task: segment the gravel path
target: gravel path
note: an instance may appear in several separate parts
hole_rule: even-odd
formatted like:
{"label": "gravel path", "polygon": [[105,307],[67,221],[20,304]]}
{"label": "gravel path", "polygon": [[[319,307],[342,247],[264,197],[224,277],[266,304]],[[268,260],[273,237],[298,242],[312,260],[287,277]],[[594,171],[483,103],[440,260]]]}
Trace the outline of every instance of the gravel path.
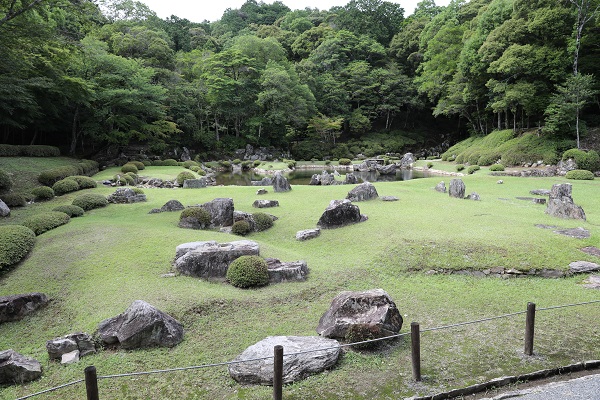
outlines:
{"label": "gravel path", "polygon": [[540,386],[523,390],[505,393],[492,398],[486,398],[480,400],[501,400],[505,399],[528,400],[600,400],[600,374],[590,375],[574,379],[567,381],[555,382]]}

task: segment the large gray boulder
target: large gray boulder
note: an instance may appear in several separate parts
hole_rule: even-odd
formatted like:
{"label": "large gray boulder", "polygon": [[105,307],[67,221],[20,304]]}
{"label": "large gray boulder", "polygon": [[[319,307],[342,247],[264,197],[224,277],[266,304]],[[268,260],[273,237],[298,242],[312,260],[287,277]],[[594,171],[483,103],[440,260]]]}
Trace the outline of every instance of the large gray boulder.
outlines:
{"label": "large gray boulder", "polygon": [[0,296],[0,323],[20,320],[25,316],[46,305],[49,301],[46,295],[42,293],[29,293],[27,294],[21,294],[4,296]]}
{"label": "large gray boulder", "polygon": [[460,179],[452,179],[450,182],[449,192],[449,196],[451,197],[463,199],[465,198],[465,194],[466,188],[464,182]]}
{"label": "large gray boulder", "polygon": [[[341,348],[336,340],[307,336],[277,336],[268,337],[244,350],[239,356],[235,358],[234,363],[229,365],[230,376],[238,382],[244,384],[250,384],[273,385],[274,346],[283,345],[283,383],[287,384],[301,380],[308,376],[322,372],[334,366],[337,362],[341,354]],[[309,350],[317,351],[305,352]]]}
{"label": "large gray boulder", "polygon": [[403,168],[411,168],[412,166],[416,161],[416,160],[413,154],[411,153],[406,153],[402,158],[399,163],[402,169]]}
{"label": "large gray boulder", "polygon": [[383,175],[392,175],[396,173],[398,167],[397,164],[394,163],[383,166],[380,166],[380,168],[378,168],[378,172]]}
{"label": "large gray boulder", "polygon": [[140,202],[144,202],[147,200],[145,194],[140,194],[136,193],[133,189],[129,188],[117,188],[115,192],[106,197],[109,203],[118,204],[126,204]]}
{"label": "large gray boulder", "polygon": [[267,264],[269,276],[269,283],[277,283],[293,281],[305,281],[309,272],[306,262],[302,260],[291,262],[282,262],[278,259],[272,258],[266,258],[265,260]]}
{"label": "large gray boulder", "polygon": [[269,186],[273,185],[273,178],[271,177],[265,177],[258,181],[251,181],[252,186]]}
{"label": "large gray boulder", "polygon": [[572,191],[572,185],[568,183],[564,183],[562,184],[557,184],[553,185],[549,196],[549,200],[547,204],[546,213],[553,216],[563,218],[587,220],[583,208],[582,207],[575,205],[571,195]]}
{"label": "large gray boulder", "polygon": [[175,319],[142,300],[135,300],[128,308],[125,312],[115,317],[104,320],[98,326],[98,334],[100,338],[105,345],[119,345],[124,349],[132,349],[152,347],[173,347],[182,341],[184,332],[182,324]]}
{"label": "large gray boulder", "polygon": [[160,209],[161,212],[169,212],[180,211],[185,209],[184,205],[179,201],[177,200],[169,200],[168,202],[163,205]]}
{"label": "large gray boulder", "polygon": [[221,227],[234,225],[233,224],[234,203],[232,198],[217,198],[205,204],[197,205],[208,211],[211,217],[210,227]]}
{"label": "large gray boulder", "polygon": [[330,229],[342,227],[351,224],[366,221],[367,217],[361,214],[359,207],[351,203],[350,200],[345,199],[343,200],[332,200],[322,215],[317,223],[317,226],[324,229]]}
{"label": "large gray boulder", "polygon": [[290,184],[287,178],[285,178],[281,172],[277,171],[273,179],[273,188],[275,192],[284,192],[291,191],[292,189]]}
{"label": "large gray boulder", "polygon": [[368,182],[363,182],[365,183],[360,184],[355,187],[348,193],[346,198],[352,202],[365,201],[374,199],[378,198],[378,193],[375,187],[372,183]]}
{"label": "large gray boulder", "polygon": [[96,352],[94,341],[91,335],[82,332],[78,332],[47,341],[46,346],[50,360],[61,360],[63,355],[76,351],[79,358]]}
{"label": "large gray boulder", "polygon": [[587,273],[600,271],[600,265],[596,263],[584,261],[576,261],[569,264],[569,271],[572,273]]}
{"label": "large gray boulder", "polygon": [[1,199],[0,201],[0,217],[9,217],[10,215],[10,209]]}
{"label": "large gray boulder", "polygon": [[236,259],[244,255],[259,255],[259,247],[258,243],[248,240],[241,240],[220,244],[215,241],[195,242],[187,243],[177,246],[176,251],[176,259],[174,263],[175,269],[184,275],[192,276],[207,279],[225,279],[229,264]]}
{"label": "large gray boulder", "polygon": [[336,296],[332,302],[331,306],[320,319],[317,330],[320,335],[331,338],[345,338],[347,332],[351,325],[367,325],[377,328],[380,337],[390,336],[398,333],[402,326],[403,320],[395,304],[387,293],[381,289],[373,289],[368,291],[358,292],[345,291]]}
{"label": "large gray boulder", "polygon": [[21,384],[38,379],[42,374],[42,366],[37,360],[30,358],[18,353],[11,349],[8,350],[0,351],[0,384]]}

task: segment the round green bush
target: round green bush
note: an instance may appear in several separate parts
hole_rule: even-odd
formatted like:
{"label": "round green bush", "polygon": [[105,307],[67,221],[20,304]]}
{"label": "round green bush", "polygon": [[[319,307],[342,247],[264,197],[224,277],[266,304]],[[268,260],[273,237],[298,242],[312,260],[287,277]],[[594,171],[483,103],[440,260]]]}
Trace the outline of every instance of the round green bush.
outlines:
{"label": "round green bush", "polygon": [[189,169],[193,172],[199,173],[197,172],[201,170],[201,167],[199,166],[191,166]]}
{"label": "round green bush", "polygon": [[144,193],[143,189],[136,187],[135,187],[131,189],[135,192],[133,193],[140,194],[144,194]]}
{"label": "round green bush", "polygon": [[60,180],[53,184],[52,188],[57,196],[60,196],[71,192],[78,191],[80,188],[78,182],[73,179],[69,178],[65,178]]}
{"label": "round green bush", "polygon": [[504,171],[505,169],[504,165],[500,164],[494,164],[489,167],[489,170],[493,172],[498,171]]}
{"label": "round green bush", "polygon": [[49,187],[45,186],[41,186],[34,188],[31,193],[34,197],[34,199],[40,201],[45,200],[49,200],[55,197],[55,194],[53,189]]}
{"label": "round green bush", "polygon": [[240,159],[235,159],[231,162],[235,165],[237,165],[241,164],[242,160]]}
{"label": "round green bush", "polygon": [[221,160],[220,162],[219,160],[219,165],[223,167],[223,168],[230,169],[232,165],[231,162],[227,161],[225,161]]}
{"label": "round green bush", "polygon": [[72,218],[79,217],[84,215],[84,211],[81,207],[73,205],[62,205],[54,208],[52,211],[62,212],[68,215]]}
{"label": "round green bush", "polygon": [[196,175],[190,171],[183,171],[177,175],[176,180],[178,184],[178,185],[183,186],[184,181],[187,180],[196,179]]}
{"label": "round green bush", "polygon": [[38,177],[38,181],[44,185],[51,186],[58,181],[70,176],[79,175],[81,172],[79,168],[73,165],[54,168],[49,170],[42,171]]}
{"label": "round green bush", "polygon": [[244,220],[239,220],[241,221],[236,221],[232,226],[232,233],[239,236],[245,236],[249,234],[251,230],[250,226],[248,222]]}
{"label": "round green bush", "polygon": [[166,159],[162,161],[162,165],[165,166],[178,166],[179,164],[177,160],[173,159]]}
{"label": "round green bush", "polygon": [[132,163],[125,163],[121,168],[121,172],[125,173],[132,172],[137,174],[138,173],[138,169],[136,165]]}
{"label": "round green bush", "polygon": [[126,175],[132,178],[133,182],[133,184],[137,184],[139,180],[139,178],[138,174],[132,172],[128,172],[124,175]]}
{"label": "round green bush", "polygon": [[472,165],[470,167],[469,165],[467,172],[469,173],[467,174],[472,174],[481,169],[479,165]]}
{"label": "round green bush", "polygon": [[260,160],[256,160],[253,162],[253,166],[256,167],[260,166],[261,162]]}
{"label": "round green bush", "polygon": [[573,159],[579,166],[579,164],[584,162],[586,155],[585,151],[576,148],[572,148],[572,149],[567,150],[563,153],[562,157],[562,161],[563,160]]}
{"label": "round green bush", "polygon": [[138,170],[144,170],[145,168],[145,164],[143,162],[134,160],[133,161],[129,161],[129,164],[131,164],[135,165]]}
{"label": "round green bush", "polygon": [[0,198],[7,206],[11,208],[14,207],[24,207],[26,204],[26,200],[24,196],[20,194],[16,193],[8,193],[0,196]]}
{"label": "round green bush", "polygon": [[4,225],[0,227],[0,270],[17,263],[30,252],[34,245],[35,241],[35,234],[30,228],[20,225]]}
{"label": "round green bush", "polygon": [[7,191],[11,189],[13,185],[13,181],[8,173],[1,169],[0,170],[0,192]]}
{"label": "round green bush", "polygon": [[81,175],[77,175],[75,176],[71,176],[67,178],[75,180],[78,184],[80,189],[84,189],[95,188],[97,187],[97,182],[92,178],[87,176]]}
{"label": "round green bush", "polygon": [[192,160],[188,160],[188,161],[183,162],[183,167],[187,169],[193,170],[192,167],[199,167],[199,165],[197,162]]}
{"label": "round green bush", "polygon": [[457,164],[455,168],[457,172],[458,171],[459,172],[465,169],[465,166],[462,164]]}
{"label": "round green bush", "polygon": [[44,212],[34,215],[27,218],[23,221],[23,225],[27,227],[32,230],[35,234],[37,236],[43,233],[68,223],[70,219],[69,215],[63,212],[51,211]]}
{"label": "round green bush", "polygon": [[86,211],[107,206],[108,202],[105,196],[95,193],[87,193],[78,196],[73,200],[72,204],[80,207]]}
{"label": "round green bush", "polygon": [[572,170],[567,172],[565,176],[567,179],[578,180],[592,180],[594,179],[594,175],[591,171],[578,169],[576,170]]}
{"label": "round green bush", "polygon": [[430,169],[432,168],[434,164],[432,162],[428,162],[427,164],[427,168]]}
{"label": "round green bush", "polygon": [[144,160],[141,162],[145,165],[143,166],[152,166],[153,164],[151,160]]}
{"label": "round green bush", "polygon": [[585,159],[583,163],[583,164],[579,166],[580,169],[584,169],[592,171],[596,171],[600,170],[600,156],[595,150],[591,150],[586,153],[586,155]]}
{"label": "round green bush", "polygon": [[117,184],[119,186],[127,186],[127,185],[131,186],[135,185],[135,182],[132,176],[128,174],[118,174],[113,176],[112,181],[113,182]]}
{"label": "round green bush", "polygon": [[266,261],[262,258],[258,256],[241,256],[235,260],[229,265],[226,276],[227,280],[235,287],[244,288],[263,286],[267,285],[269,282],[269,275]]}
{"label": "round green bush", "polygon": [[211,222],[211,215],[207,210],[202,207],[188,207],[181,212],[180,216],[180,220],[186,218],[193,218],[199,223],[202,228],[208,227]]}
{"label": "round green bush", "polygon": [[243,170],[248,170],[250,169],[252,165],[252,161],[248,160],[244,161],[243,161],[241,165]]}
{"label": "round green bush", "polygon": [[378,325],[360,324],[351,324],[346,332],[345,339],[348,343],[358,343],[352,346],[353,348],[361,350],[373,349],[378,347],[381,341],[377,341],[364,343],[360,343],[383,337],[381,330]]}
{"label": "round green bush", "polygon": [[273,225],[273,219],[268,214],[260,212],[252,214],[252,215],[254,222],[256,231],[263,231],[272,227]]}
{"label": "round green bush", "polygon": [[199,168],[197,171],[193,171],[195,172],[200,176],[204,176],[206,175],[206,171],[200,167]]}
{"label": "round green bush", "polygon": [[341,165],[351,165],[352,161],[350,159],[346,158],[340,158],[338,162],[340,166]]}

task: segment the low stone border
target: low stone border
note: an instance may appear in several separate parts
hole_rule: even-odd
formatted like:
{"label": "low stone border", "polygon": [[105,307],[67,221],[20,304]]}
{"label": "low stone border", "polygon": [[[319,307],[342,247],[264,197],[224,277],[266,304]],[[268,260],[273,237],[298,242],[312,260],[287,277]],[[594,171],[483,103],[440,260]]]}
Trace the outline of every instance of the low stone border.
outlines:
{"label": "low stone border", "polygon": [[501,377],[493,379],[487,382],[445,392],[429,396],[424,396],[420,397],[414,396],[405,400],[435,400],[452,399],[458,397],[471,395],[517,383],[518,382],[527,382],[539,380],[567,373],[572,373],[587,370],[594,370],[600,368],[600,360],[591,360],[551,369],[547,369],[521,375]]}
{"label": "low stone border", "polygon": [[478,277],[493,277],[505,279],[532,276],[547,278],[560,278],[574,275],[578,273],[570,270],[560,270],[548,269],[536,270],[534,269],[526,272],[515,269],[506,269],[503,267],[495,267],[481,271],[465,270],[457,270],[435,269],[424,272],[429,275],[441,274],[450,275],[464,275]]}

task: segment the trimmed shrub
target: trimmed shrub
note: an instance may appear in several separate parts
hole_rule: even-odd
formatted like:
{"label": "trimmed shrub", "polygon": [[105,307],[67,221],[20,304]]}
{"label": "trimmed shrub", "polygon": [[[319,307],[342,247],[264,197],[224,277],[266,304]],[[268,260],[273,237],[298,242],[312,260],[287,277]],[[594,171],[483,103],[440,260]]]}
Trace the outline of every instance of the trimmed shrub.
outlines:
{"label": "trimmed shrub", "polygon": [[44,200],[49,200],[55,197],[55,194],[53,189],[49,187],[45,186],[41,186],[34,188],[31,193],[34,197],[34,199],[39,201]]}
{"label": "trimmed shrub", "polygon": [[250,169],[252,165],[252,161],[248,160],[242,162],[241,166],[243,170],[248,170]]}
{"label": "trimmed shrub", "polygon": [[84,210],[87,211],[98,208],[104,207],[108,205],[107,199],[103,195],[95,193],[88,193],[77,196],[73,201],[72,204],[80,207]]}
{"label": "trimmed shrub", "polygon": [[251,230],[250,226],[248,222],[244,220],[239,220],[241,221],[236,221],[232,226],[232,233],[239,236],[245,236],[249,234]]}
{"label": "trimmed shrub", "polygon": [[5,225],[0,227],[0,270],[17,263],[21,260],[30,252],[34,245],[35,241],[35,234],[30,228],[20,225]]}
{"label": "trimmed shrub", "polygon": [[153,164],[151,160],[144,160],[141,162],[145,165],[143,166],[152,166]]}
{"label": "trimmed shrub", "polygon": [[352,161],[350,159],[346,158],[340,158],[338,162],[340,166],[341,165],[351,165],[352,163]]}
{"label": "trimmed shrub", "polygon": [[476,164],[482,166],[486,166],[491,165],[497,162],[501,157],[501,155],[497,153],[487,153],[489,154],[484,154],[480,156]]}
{"label": "trimmed shrub", "polygon": [[273,219],[268,214],[260,212],[252,214],[256,231],[260,232],[270,228],[273,226]]}
{"label": "trimmed shrub", "polygon": [[22,207],[26,205],[26,199],[21,194],[15,193],[8,193],[0,196],[0,197],[5,204],[10,208],[15,207]]}
{"label": "trimmed shrub", "polygon": [[493,172],[496,171],[504,171],[505,169],[504,165],[500,164],[494,164],[489,167],[489,170]]}
{"label": "trimmed shrub", "polygon": [[183,171],[177,175],[176,180],[178,184],[178,185],[183,186],[183,184],[185,180],[196,179],[196,175],[190,171]]}
{"label": "trimmed shrub", "polygon": [[62,212],[68,215],[72,218],[79,217],[84,215],[84,211],[81,207],[74,205],[63,205],[56,207],[51,211]]}
{"label": "trimmed shrub", "polygon": [[469,165],[467,172],[469,173],[467,174],[472,174],[481,169],[479,165],[472,165],[470,167]]}
{"label": "trimmed shrub", "polygon": [[158,160],[153,162],[153,165],[158,166],[177,166],[180,164],[174,159],[167,159],[163,160]]}
{"label": "trimmed shrub", "polygon": [[193,172],[197,172],[202,168],[199,166],[191,166],[189,169]]}
{"label": "trimmed shrub", "polygon": [[235,165],[237,165],[241,164],[242,161],[239,159],[235,159],[231,162]]}
{"label": "trimmed shrub", "polygon": [[135,187],[131,189],[135,192],[133,193],[140,194],[144,194],[144,193],[143,189],[136,187]]}
{"label": "trimmed shrub", "polygon": [[594,175],[591,171],[578,169],[576,170],[572,170],[567,172],[565,176],[567,179],[578,180],[592,180],[594,179]]}
{"label": "trimmed shrub", "polygon": [[235,287],[244,288],[263,286],[267,285],[269,282],[269,277],[267,264],[265,260],[259,256],[241,256],[232,262],[228,267],[226,275],[227,280]]}
{"label": "trimmed shrub", "polygon": [[0,144],[0,157],[14,157],[19,156],[20,151],[19,146],[7,144]]}
{"label": "trimmed shrub", "polygon": [[584,164],[579,168],[586,169],[592,171],[596,171],[600,170],[600,156],[595,150],[591,150],[587,152],[586,157]]}
{"label": "trimmed shrub", "polygon": [[47,186],[51,186],[58,181],[70,176],[85,175],[89,176],[98,172],[99,165],[96,161],[88,160],[83,160],[76,165],[64,166],[48,170],[42,171],[38,177],[38,181]]}
{"label": "trimmed shrub", "polygon": [[261,160],[255,160],[253,163],[253,165],[255,168],[259,166],[260,166],[261,162]]}
{"label": "trimmed shrub", "polygon": [[219,165],[224,168],[229,169],[230,169],[232,165],[231,162],[224,160],[226,161],[223,160],[219,161]]}
{"label": "trimmed shrub", "polygon": [[139,178],[138,174],[132,172],[128,172],[124,175],[126,175],[132,178],[133,182],[134,185],[138,183],[139,182]]}
{"label": "trimmed shrub", "polygon": [[192,167],[199,167],[199,165],[196,161],[190,160],[183,162],[183,167],[187,169],[192,169]]}
{"label": "trimmed shrub", "polygon": [[138,170],[144,170],[145,168],[145,164],[143,162],[134,160],[133,161],[129,161],[129,164],[131,164],[135,165]]}
{"label": "trimmed shrub", "polygon": [[80,190],[79,184],[74,179],[68,178],[64,179],[60,180],[53,184],[52,188],[54,191],[55,195],[60,196],[64,194]]}
{"label": "trimmed shrub", "polygon": [[20,155],[30,157],[60,157],[60,152],[59,148],[53,146],[43,145],[29,145],[25,146],[20,146]]}
{"label": "trimmed shrub", "polygon": [[359,343],[351,346],[356,349],[362,350],[373,349],[378,347],[381,341],[362,343],[358,342],[363,342],[383,337],[381,330],[378,325],[360,324],[351,324],[348,329],[345,336],[345,340],[349,343]]}
{"label": "trimmed shrub", "polygon": [[13,185],[13,181],[9,174],[5,171],[1,169],[0,170],[0,192],[7,191],[11,189]]}
{"label": "trimmed shrub", "polygon": [[132,172],[137,174],[138,173],[138,169],[136,165],[132,163],[125,163],[121,168],[121,172],[125,173]]}
{"label": "trimmed shrub", "polygon": [[578,167],[580,164],[585,162],[586,154],[586,152],[582,150],[575,148],[568,150],[564,152],[562,156],[562,160],[574,159],[573,160],[577,163]]}
{"label": "trimmed shrub", "polygon": [[181,212],[180,216],[180,220],[186,218],[191,218],[195,219],[199,223],[202,228],[208,227],[211,222],[211,215],[207,210],[202,207],[188,207]]}
{"label": "trimmed shrub", "polygon": [[23,225],[30,229],[38,236],[43,233],[56,228],[62,225],[67,224],[70,220],[70,216],[63,212],[51,211],[40,213],[27,218],[23,221]]}
{"label": "trimmed shrub", "polygon": [[455,170],[459,172],[465,169],[465,166],[462,164],[458,164],[457,166],[456,164]]}
{"label": "trimmed shrub", "polygon": [[134,179],[131,175],[127,174],[118,174],[113,176],[112,181],[113,182],[117,184],[119,186],[124,186],[128,185],[131,186],[135,185],[135,183]]}
{"label": "trimmed shrub", "polygon": [[67,178],[70,179],[75,180],[78,184],[80,189],[84,189],[95,188],[97,187],[97,182],[92,178],[87,176],[81,175],[77,175],[75,176],[71,176]]}

